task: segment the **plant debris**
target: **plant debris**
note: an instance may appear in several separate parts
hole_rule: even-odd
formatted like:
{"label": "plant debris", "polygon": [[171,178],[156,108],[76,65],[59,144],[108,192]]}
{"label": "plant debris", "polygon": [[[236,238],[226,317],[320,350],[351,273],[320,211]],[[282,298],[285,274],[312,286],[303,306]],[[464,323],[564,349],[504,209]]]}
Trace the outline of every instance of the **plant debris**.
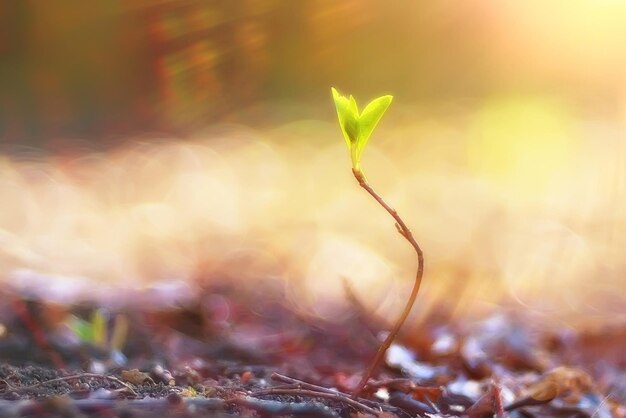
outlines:
{"label": "plant debris", "polygon": [[[377,417],[626,417],[626,395],[624,357],[620,356],[625,329],[583,330],[567,333],[566,342],[560,330],[542,326],[522,312],[496,312],[480,320],[450,319],[452,315],[432,314],[401,336],[387,353],[384,366],[357,399],[350,396],[362,376],[363,367],[377,349],[377,340],[363,337],[371,334],[372,324],[384,324],[385,319],[367,316],[362,307],[336,321],[303,316],[278,301],[286,299],[273,281],[257,282],[255,287],[241,288],[227,282],[201,286],[195,297],[180,306],[130,305],[113,308],[85,300],[65,306],[46,301],[44,296],[22,295],[11,290],[0,293],[2,333],[0,341],[0,417],[35,417],[42,416],[89,417],[147,416],[176,417],[204,416]],[[76,338],[69,325],[73,318],[88,318],[95,310],[109,311],[107,325],[113,328],[122,316],[129,330],[122,348]],[[210,313],[219,308],[229,310],[228,319]],[[119,348],[123,354],[122,365],[116,352]]]}

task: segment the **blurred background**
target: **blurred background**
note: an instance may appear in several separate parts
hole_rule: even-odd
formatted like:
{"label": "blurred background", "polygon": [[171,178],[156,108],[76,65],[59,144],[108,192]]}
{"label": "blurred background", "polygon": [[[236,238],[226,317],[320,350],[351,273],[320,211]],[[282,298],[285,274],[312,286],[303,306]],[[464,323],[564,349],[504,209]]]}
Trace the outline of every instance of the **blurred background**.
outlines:
{"label": "blurred background", "polygon": [[415,261],[408,245],[395,233],[392,221],[355,183],[329,94],[331,85],[363,102],[382,94],[394,94],[394,102],[374,135],[362,162],[372,185],[402,214],[426,252],[426,275],[415,318],[445,304],[461,315],[492,309],[521,309],[566,322],[593,318],[624,321],[626,308],[626,70],[626,2],[621,0],[496,0],[424,2],[405,0],[383,3],[372,0],[268,0],[38,1],[0,2],[0,276],[14,286],[33,286],[60,297],[102,285],[143,287],[172,283],[193,288],[197,280],[238,279],[247,287],[268,276],[284,282],[294,305],[318,315],[333,316],[346,302],[342,279],[347,279],[368,308],[385,315],[399,312],[411,286]]}

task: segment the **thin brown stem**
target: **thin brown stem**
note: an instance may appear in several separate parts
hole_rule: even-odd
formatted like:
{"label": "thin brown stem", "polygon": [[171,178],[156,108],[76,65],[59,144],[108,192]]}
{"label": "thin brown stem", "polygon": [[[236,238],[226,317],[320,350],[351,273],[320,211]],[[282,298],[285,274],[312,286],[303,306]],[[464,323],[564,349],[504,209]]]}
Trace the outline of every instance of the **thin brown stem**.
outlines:
{"label": "thin brown stem", "polygon": [[353,399],[350,395],[342,392],[306,382],[274,372],[271,376],[272,380],[280,381],[288,385],[279,389],[305,389],[317,392],[323,392],[341,396],[349,399],[358,401],[368,406],[376,408],[382,408],[393,412],[396,408],[389,405],[381,404],[374,401],[362,398]]}
{"label": "thin brown stem", "polygon": [[301,388],[321,392],[331,393],[335,394],[340,392],[317,385],[306,382],[287,376],[275,372],[270,376],[274,380],[293,385],[296,385]]}
{"label": "thin brown stem", "polygon": [[316,398],[326,398],[340,403],[342,402],[348,404],[354,408],[365,412],[375,416],[379,416],[381,412],[339,392],[334,393],[332,392],[298,388],[289,388],[285,389],[281,388],[268,388],[270,389],[258,390],[250,393],[250,396],[256,397],[257,396],[270,395],[274,394],[287,395],[304,396]]}
{"label": "thin brown stem", "polygon": [[108,375],[104,375],[93,373],[82,373],[80,374],[72,375],[55,378],[37,383],[29,386],[25,386],[12,388],[13,391],[20,392],[27,392],[45,385],[64,381],[85,379],[89,378],[94,379],[99,379],[108,380],[116,383],[126,388],[132,395],[138,396],[137,392],[127,383],[122,381],[116,377]]}
{"label": "thin brown stem", "polygon": [[391,330],[380,346],[370,365],[352,395],[352,398],[357,398],[363,391],[368,381],[378,368],[386,352],[396,337],[411,311],[419,291],[423,275],[424,267],[424,258],[422,250],[414,238],[410,230],[394,208],[389,206],[371,187],[361,172],[353,169],[353,173],[360,186],[364,189],[394,218],[398,232],[407,240],[414,249],[417,255],[418,264],[413,288],[403,311]]}

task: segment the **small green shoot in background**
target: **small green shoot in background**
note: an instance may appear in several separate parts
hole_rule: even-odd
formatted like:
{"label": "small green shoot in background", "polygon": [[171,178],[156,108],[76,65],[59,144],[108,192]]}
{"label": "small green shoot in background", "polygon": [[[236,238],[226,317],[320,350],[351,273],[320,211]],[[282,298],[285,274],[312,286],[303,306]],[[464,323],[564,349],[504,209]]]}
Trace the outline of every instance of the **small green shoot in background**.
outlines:
{"label": "small green shoot in background", "polygon": [[367,191],[394,219],[397,231],[410,243],[417,255],[418,264],[413,288],[403,311],[386,338],[381,344],[375,356],[352,395],[356,399],[363,391],[370,378],[377,370],[387,350],[393,342],[410,313],[420,288],[424,267],[424,261],[423,252],[405,223],[395,210],[386,203],[373,189],[368,182],[361,167],[361,158],[363,151],[380,120],[392,101],[393,97],[389,95],[382,96],[372,100],[360,113],[354,96],[342,96],[335,88],[331,88],[333,99],[336,107],[339,123],[349,150],[352,163],[352,172],[361,187]]}
{"label": "small green shoot in background", "polygon": [[127,317],[121,314],[116,315],[112,322],[112,328],[110,336],[108,330],[108,318],[109,316],[105,309],[95,309],[91,314],[88,320],[83,319],[73,315],[69,319],[67,324],[69,328],[78,338],[83,343],[88,344],[106,351],[110,353],[114,356],[121,354],[127,339],[129,326]]}

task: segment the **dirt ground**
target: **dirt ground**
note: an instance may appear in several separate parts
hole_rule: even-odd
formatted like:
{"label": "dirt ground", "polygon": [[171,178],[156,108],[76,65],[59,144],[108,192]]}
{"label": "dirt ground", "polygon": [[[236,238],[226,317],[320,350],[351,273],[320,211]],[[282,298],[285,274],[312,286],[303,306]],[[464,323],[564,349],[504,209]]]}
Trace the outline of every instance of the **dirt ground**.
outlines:
{"label": "dirt ground", "polygon": [[403,333],[387,354],[386,362],[358,400],[350,397],[390,321],[368,314],[353,302],[353,313],[332,321],[299,313],[286,306],[284,290],[271,280],[245,289],[226,282],[202,286],[187,303],[165,305],[145,294],[140,302],[100,310],[109,334],[106,339],[80,337],[76,322],[94,325],[95,302],[85,301],[65,306],[49,302],[44,297],[4,290],[0,297],[0,317],[2,336],[0,340],[0,417],[191,417],[200,416],[397,417],[626,417],[626,328],[615,326],[575,330],[544,325],[530,316],[500,310],[478,320],[455,319],[442,308]]}

